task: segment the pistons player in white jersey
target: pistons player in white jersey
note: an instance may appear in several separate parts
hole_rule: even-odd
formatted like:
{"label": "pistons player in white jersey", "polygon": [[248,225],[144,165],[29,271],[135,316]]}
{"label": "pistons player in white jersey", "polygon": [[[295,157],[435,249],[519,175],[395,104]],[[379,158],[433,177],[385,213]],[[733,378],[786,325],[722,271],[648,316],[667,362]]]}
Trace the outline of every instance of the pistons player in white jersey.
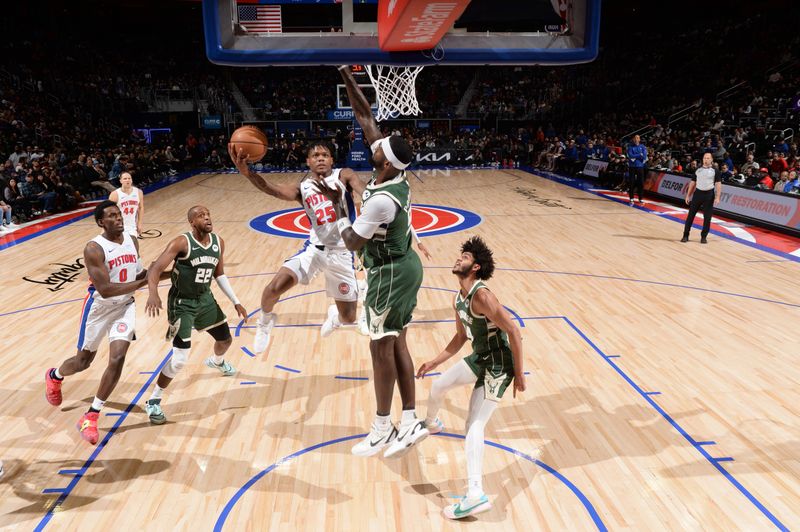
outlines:
{"label": "pistons player in white jersey", "polygon": [[268,285],[263,290],[253,350],[256,354],[263,352],[267,347],[276,318],[273,308],[283,294],[297,284],[308,284],[318,273],[323,272],[326,280],[326,292],[336,303],[328,308],[328,316],[321,330],[321,336],[326,337],[343,324],[355,324],[358,296],[358,286],[351,252],[347,250],[342,240],[336,223],[337,219],[331,201],[319,192],[315,184],[325,180],[329,187],[338,187],[344,190],[349,206],[347,215],[354,217],[355,211],[352,200],[353,196],[360,197],[366,186],[352,169],[333,169],[333,149],[326,141],[319,141],[310,143],[307,153],[308,176],[299,183],[291,184],[272,183],[253,171],[248,167],[245,154],[235,152],[233,147],[229,144],[229,153],[238,170],[257,188],[267,194],[283,200],[300,203],[307,214],[311,227],[310,238],[298,253],[287,259]]}
{"label": "pistons player in white jersey", "polygon": [[133,186],[133,182],[131,174],[127,172],[122,172],[120,176],[121,187],[111,192],[109,199],[117,204],[121,211],[124,224],[124,232],[135,238],[141,238],[141,223],[143,212],[143,192],[139,189]]}
{"label": "pistons player in white jersey", "polygon": [[141,266],[136,239],[125,232],[120,208],[112,201],[106,200],[97,205],[94,212],[96,223],[103,228],[103,233],[90,241],[84,249],[84,260],[90,279],[89,289],[82,308],[78,342],[76,355],[64,361],[59,367],[47,370],[45,377],[47,402],[57,407],[62,401],[61,389],[64,378],[87,369],[91,364],[103,338],[107,337],[109,341],[109,361],[101,379],[97,393],[89,409],[80,419],[77,426],[82,438],[94,445],[98,440],[97,422],[99,413],[119,380],[130,343],[135,337],[135,309],[133,292],[146,284],[146,271]]}

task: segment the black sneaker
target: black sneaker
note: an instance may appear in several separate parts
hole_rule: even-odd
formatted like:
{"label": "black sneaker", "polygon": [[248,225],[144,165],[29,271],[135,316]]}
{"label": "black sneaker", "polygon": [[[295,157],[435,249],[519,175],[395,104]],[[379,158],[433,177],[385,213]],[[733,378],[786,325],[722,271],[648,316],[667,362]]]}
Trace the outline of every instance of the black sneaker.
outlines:
{"label": "black sneaker", "polygon": [[683,236],[680,241],[680,242],[685,243],[689,241],[688,236]]}
{"label": "black sneaker", "polygon": [[706,237],[701,237],[700,243],[703,244],[707,244],[708,242]]}

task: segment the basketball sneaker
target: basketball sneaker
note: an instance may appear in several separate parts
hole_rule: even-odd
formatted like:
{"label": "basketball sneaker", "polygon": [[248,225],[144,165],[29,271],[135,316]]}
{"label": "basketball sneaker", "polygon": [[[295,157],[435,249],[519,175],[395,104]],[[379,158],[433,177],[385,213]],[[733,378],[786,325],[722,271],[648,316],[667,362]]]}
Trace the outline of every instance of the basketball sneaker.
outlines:
{"label": "basketball sneaker", "polygon": [[327,314],[327,319],[323,324],[321,328],[321,337],[325,338],[331,335],[334,331],[342,326],[341,322],[339,318],[339,312],[337,306],[334,304],[329,306]]}
{"label": "basketball sneaker", "polygon": [[0,477],[1,479],[4,473],[3,463],[1,459],[0,462]]}
{"label": "basketball sneaker", "polygon": [[99,438],[99,435],[97,426],[99,413],[97,412],[86,412],[80,419],[77,424],[77,429],[79,430],[81,437],[92,445],[96,444]]}
{"label": "basketball sneaker", "polygon": [[167,419],[160,406],[161,399],[160,398],[156,399],[150,399],[146,401],[145,410],[149,417],[150,423],[156,425],[160,425],[166,423]]}
{"label": "basketball sneaker", "polygon": [[394,424],[390,423],[386,429],[382,430],[377,427],[375,423],[373,423],[369,434],[360,442],[351,448],[351,454],[364,457],[373,456],[389,445],[396,439],[398,432]]}
{"label": "basketball sneaker", "polygon": [[414,421],[401,426],[399,430],[398,437],[389,446],[384,454],[384,458],[398,458],[404,455],[410,450],[412,446],[426,438],[430,433],[426,426],[424,420],[414,419]]}
{"label": "basketball sneaker", "polygon": [[49,403],[54,406],[59,406],[62,402],[62,395],[61,388],[64,380],[57,380],[52,378],[51,375],[55,368],[51,368],[47,370],[45,378],[46,388],[46,398]]}
{"label": "basketball sneaker", "polygon": [[430,434],[437,434],[443,431],[444,429],[443,423],[441,421],[437,416],[431,423],[426,421],[425,425],[428,430]]}
{"label": "basketball sneaker", "polygon": [[448,506],[443,509],[443,515],[449,519],[461,519],[468,516],[488,511],[492,508],[487,496],[484,493],[480,498],[474,499],[468,499],[465,495],[458,503]]}
{"label": "basketball sneaker", "polygon": [[276,316],[274,313],[268,313],[268,318],[266,322],[262,323],[262,319],[260,315],[256,327],[256,331],[253,346],[253,354],[260,354],[265,351],[269,343],[271,332],[275,324]]}
{"label": "basketball sneaker", "polygon": [[220,365],[215,364],[212,357],[208,357],[210,358],[205,359],[205,365],[213,369],[217,369],[221,372],[223,376],[231,376],[235,374],[236,370],[231,364],[224,360],[222,364]]}

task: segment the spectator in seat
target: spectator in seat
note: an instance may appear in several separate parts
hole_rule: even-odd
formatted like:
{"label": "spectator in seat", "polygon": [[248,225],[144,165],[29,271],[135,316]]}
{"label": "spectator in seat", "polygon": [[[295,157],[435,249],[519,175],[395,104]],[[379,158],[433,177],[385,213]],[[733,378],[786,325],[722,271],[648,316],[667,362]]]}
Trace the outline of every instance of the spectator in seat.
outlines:
{"label": "spectator in seat", "polygon": [[4,196],[5,202],[11,206],[13,210],[15,210],[20,218],[26,218],[30,217],[31,208],[29,204],[22,195],[18,187],[16,179],[11,178],[4,189]]}
{"label": "spectator in seat", "polygon": [[784,188],[784,192],[795,194],[800,193],[800,177],[798,177],[798,171],[794,170],[789,173],[789,181]]}
{"label": "spectator in seat", "polygon": [[742,165],[741,169],[742,173],[746,173],[747,169],[751,167],[754,171],[758,171],[760,168],[759,163],[755,162],[753,153],[748,153],[746,157],[746,162]]}
{"label": "spectator in seat", "polygon": [[787,185],[790,182],[789,177],[789,171],[783,171],[780,174],[779,180],[774,183],[773,190],[777,192],[784,192]]}
{"label": "spectator in seat", "polygon": [[219,169],[223,167],[222,159],[219,155],[217,150],[215,148],[206,159],[206,164],[209,168],[214,169]]}
{"label": "spectator in seat", "polygon": [[770,176],[773,182],[779,178],[781,172],[788,170],[788,165],[785,158],[783,153],[778,152],[774,152],[772,160],[770,163]]}
{"label": "spectator in seat", "polygon": [[0,199],[0,234],[2,234],[5,230],[16,226],[12,221],[12,207]]}
{"label": "spectator in seat", "polygon": [[720,166],[720,176],[723,183],[728,183],[733,181],[733,175],[728,166],[724,161]]}
{"label": "spectator in seat", "polygon": [[773,190],[774,182],[770,174],[766,171],[761,171],[762,177],[758,183],[755,188],[763,190]]}

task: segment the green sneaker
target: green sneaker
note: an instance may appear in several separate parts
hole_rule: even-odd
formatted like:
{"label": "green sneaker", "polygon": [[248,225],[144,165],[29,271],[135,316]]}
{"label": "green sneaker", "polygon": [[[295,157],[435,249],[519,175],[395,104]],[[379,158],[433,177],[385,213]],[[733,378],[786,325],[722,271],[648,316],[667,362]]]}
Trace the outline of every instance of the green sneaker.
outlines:
{"label": "green sneaker", "polygon": [[160,405],[161,399],[160,398],[156,399],[151,399],[146,402],[146,406],[145,408],[150,420],[151,424],[160,425],[166,423],[167,419]]}
{"label": "green sneaker", "polygon": [[487,511],[492,507],[488,500],[488,496],[484,495],[475,500],[468,500],[467,497],[463,497],[459,503],[445,507],[443,511],[444,515],[449,519],[459,519]]}
{"label": "green sneaker", "polygon": [[211,368],[219,370],[223,376],[231,376],[235,374],[236,370],[231,364],[224,360],[222,364],[220,365],[215,364],[212,358],[210,357],[204,360],[206,365]]}

